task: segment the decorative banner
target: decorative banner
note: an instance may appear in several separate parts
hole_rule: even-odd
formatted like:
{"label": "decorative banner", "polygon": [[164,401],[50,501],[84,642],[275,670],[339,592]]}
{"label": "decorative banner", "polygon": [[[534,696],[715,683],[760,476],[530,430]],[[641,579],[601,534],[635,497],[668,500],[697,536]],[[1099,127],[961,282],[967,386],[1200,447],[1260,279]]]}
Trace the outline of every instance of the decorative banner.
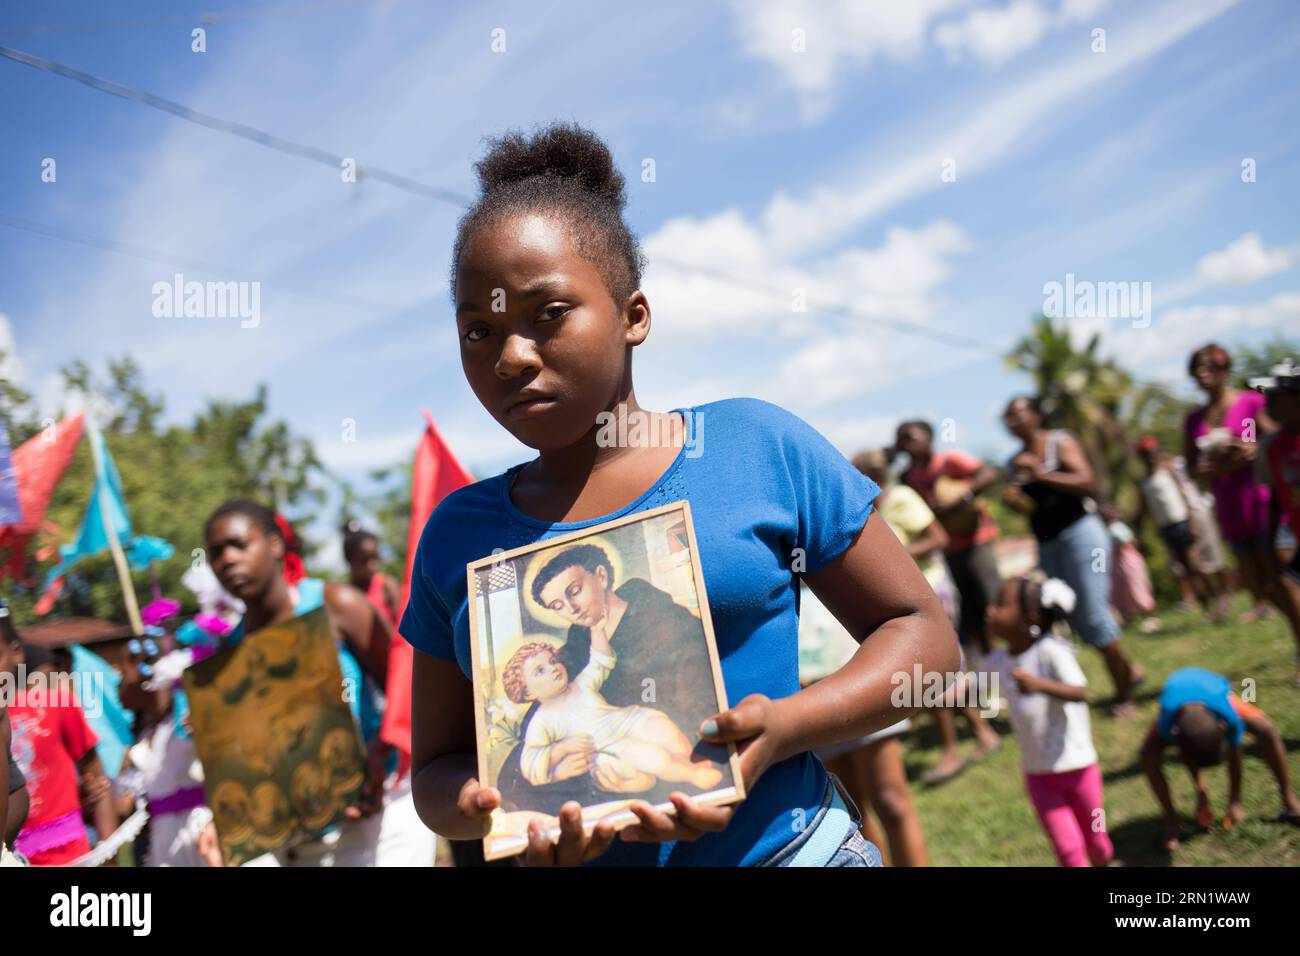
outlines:
{"label": "decorative banner", "polygon": [[[458,462],[439,433],[429,413],[425,411],[426,427],[417,450],[412,479],[412,504],[408,530],[405,574],[398,611],[400,620],[410,595],[414,559],[420,536],[430,516],[441,500],[454,491],[473,482],[473,478]],[[390,645],[384,718],[380,733],[381,740],[397,748],[401,755],[401,774],[409,768],[411,745],[411,686],[413,663],[413,649],[405,640],[394,640]]]}
{"label": "decorative banner", "polygon": [[88,437],[92,445],[96,467],[95,483],[76,540],[60,548],[61,562],[47,573],[45,587],[49,588],[77,562],[110,549],[110,543],[106,523],[110,523],[119,544],[124,548],[131,565],[138,570],[145,568],[152,560],[168,560],[174,552],[172,545],[162,539],[146,535],[134,536],[122,491],[120,477],[100,431],[92,428]]}
{"label": "decorative banner", "polygon": [[[42,529],[45,515],[55,486],[73,459],[82,431],[83,417],[79,414],[55,424],[51,424],[12,452],[10,464],[17,495],[17,516],[10,515],[4,505],[0,503],[0,548],[10,548],[10,560],[0,571],[0,577],[7,575],[18,581],[26,577],[26,550],[32,538]],[[0,473],[6,468],[0,461]],[[4,498],[4,491],[0,488],[0,498]],[[0,476],[0,486],[5,480]]]}
{"label": "decorative banner", "polygon": [[78,414],[51,425],[13,451],[12,464],[16,477],[22,516],[20,521],[9,529],[17,535],[31,535],[39,531],[56,484],[73,459],[82,432],[83,416]]}
{"label": "decorative banner", "polygon": [[118,775],[126,753],[135,741],[133,729],[134,713],[122,705],[119,694],[122,679],[118,671],[97,654],[81,645],[72,645],[72,670],[82,681],[82,687],[101,687],[102,706],[87,710],[87,721],[98,738],[97,753],[107,775],[112,779]]}
{"label": "decorative banner", "polygon": [[364,780],[364,757],[355,722],[346,700],[336,645],[324,607],[283,623],[263,628],[186,669],[183,676],[194,740],[203,769],[206,799],[213,812],[223,860],[228,865],[238,865],[267,852],[313,838],[344,818],[344,808],[357,804]]}
{"label": "decorative banner", "polygon": [[102,434],[93,429],[89,437],[94,447],[97,470],[93,487],[77,538],[74,543],[60,547],[61,561],[47,576],[48,582],[60,576],[72,565],[82,559],[99,553],[110,548],[105,525],[105,517],[100,514],[105,510],[119,541],[125,546],[132,538],[131,524],[122,493],[120,480],[115,464],[103,442]]}

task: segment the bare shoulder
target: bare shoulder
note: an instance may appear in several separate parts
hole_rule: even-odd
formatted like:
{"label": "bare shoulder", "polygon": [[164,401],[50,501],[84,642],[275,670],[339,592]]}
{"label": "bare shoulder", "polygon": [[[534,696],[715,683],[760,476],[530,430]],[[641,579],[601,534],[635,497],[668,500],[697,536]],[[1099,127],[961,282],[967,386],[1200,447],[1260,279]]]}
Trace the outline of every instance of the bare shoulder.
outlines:
{"label": "bare shoulder", "polygon": [[324,603],[330,616],[341,622],[357,619],[357,615],[366,613],[369,609],[369,603],[362,593],[349,585],[332,583],[324,587]]}

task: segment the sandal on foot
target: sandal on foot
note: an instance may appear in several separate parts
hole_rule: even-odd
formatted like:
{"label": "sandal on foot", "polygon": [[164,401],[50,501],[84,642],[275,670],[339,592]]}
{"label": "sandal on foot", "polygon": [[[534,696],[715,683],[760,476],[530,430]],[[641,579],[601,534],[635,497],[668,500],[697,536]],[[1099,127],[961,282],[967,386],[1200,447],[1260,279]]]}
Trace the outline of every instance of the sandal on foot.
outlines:
{"label": "sandal on foot", "polygon": [[950,770],[941,772],[937,766],[926,772],[922,777],[922,782],[931,787],[936,787],[950,781],[970,767],[970,760],[964,758]]}

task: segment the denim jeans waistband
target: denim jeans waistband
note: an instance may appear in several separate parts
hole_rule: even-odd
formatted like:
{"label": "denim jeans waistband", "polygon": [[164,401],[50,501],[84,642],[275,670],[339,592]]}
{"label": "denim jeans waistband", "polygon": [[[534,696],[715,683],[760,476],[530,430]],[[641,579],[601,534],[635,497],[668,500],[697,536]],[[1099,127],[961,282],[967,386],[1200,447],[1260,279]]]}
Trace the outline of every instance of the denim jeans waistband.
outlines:
{"label": "denim jeans waistband", "polygon": [[806,821],[789,843],[758,865],[774,867],[799,866],[824,866],[834,855],[845,839],[858,829],[861,823],[861,813],[836,776],[828,771],[826,787],[821,805],[810,821]]}

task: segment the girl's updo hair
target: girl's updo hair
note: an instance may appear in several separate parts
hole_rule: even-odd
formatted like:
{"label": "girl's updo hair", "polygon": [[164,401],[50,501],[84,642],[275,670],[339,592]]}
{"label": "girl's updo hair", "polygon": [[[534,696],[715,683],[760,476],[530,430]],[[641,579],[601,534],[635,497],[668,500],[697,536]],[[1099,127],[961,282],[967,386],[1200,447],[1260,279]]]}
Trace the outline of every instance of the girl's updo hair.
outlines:
{"label": "girl's updo hair", "polygon": [[456,293],[456,275],[460,258],[468,239],[476,231],[522,213],[544,212],[560,217],[568,227],[579,255],[599,268],[609,293],[620,304],[640,287],[645,260],[636,238],[621,215],[626,202],[624,177],[615,166],[610,150],[596,134],[576,124],[557,124],[538,130],[529,138],[514,130],[488,142],[488,153],[475,166],[481,185],[481,196],[460,220],[451,263],[450,287],[453,300]]}
{"label": "girl's updo hair", "polygon": [[1037,617],[1042,632],[1052,631],[1057,625],[1068,620],[1077,603],[1077,596],[1073,589],[1063,580],[1049,577],[1040,570],[1021,576],[1019,597],[1021,610],[1026,617]]}

